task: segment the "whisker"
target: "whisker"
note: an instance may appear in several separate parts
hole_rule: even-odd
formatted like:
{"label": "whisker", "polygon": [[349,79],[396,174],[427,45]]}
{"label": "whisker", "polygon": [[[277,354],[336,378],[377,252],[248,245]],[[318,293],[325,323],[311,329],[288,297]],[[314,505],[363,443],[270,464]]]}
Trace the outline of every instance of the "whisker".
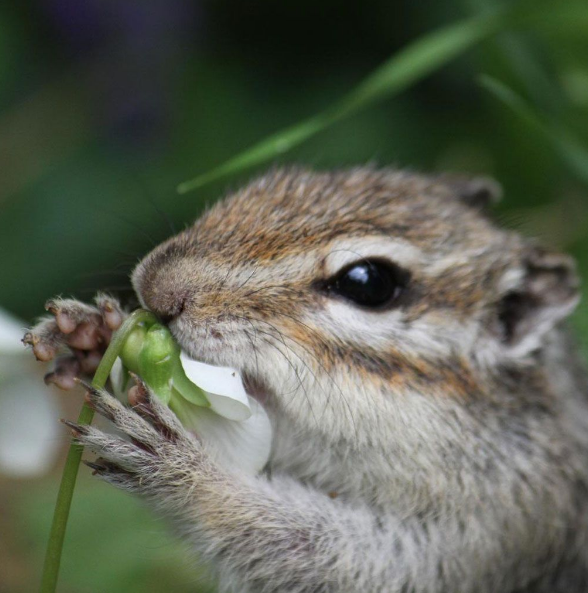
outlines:
{"label": "whisker", "polygon": [[349,415],[349,417],[353,425],[356,438],[358,438],[357,426],[354,419],[352,409],[343,392],[340,387],[317,357],[307,348],[298,341],[291,337],[284,334],[272,324],[266,321],[254,318],[257,321],[268,325],[279,334],[285,347],[296,356],[311,374],[323,392],[327,395],[327,402],[329,402],[330,395],[322,385],[314,371],[309,366],[303,358],[293,349],[288,347],[285,343],[284,338],[290,340],[310,356],[326,374],[327,376],[340,393],[342,401],[346,405]]}
{"label": "whisker", "polygon": [[120,270],[109,269],[107,270],[99,270],[84,272],[79,273],[74,276],[77,278],[87,278],[97,276],[114,276],[129,277],[129,272],[124,272]]}
{"label": "whisker", "polygon": [[157,247],[158,243],[142,226],[135,221],[121,214],[114,211],[107,211],[111,214],[117,219],[138,231],[142,235],[150,242],[152,247]]}
{"label": "whisker", "polygon": [[[134,293],[132,286],[130,285],[116,285],[104,286],[100,287],[100,291],[113,291],[130,292]],[[82,289],[78,292],[86,294],[91,293],[95,293],[97,289]]]}
{"label": "whisker", "polygon": [[[286,360],[288,362],[295,373],[298,380],[299,386],[289,392],[282,392],[282,395],[290,395],[296,392],[299,387],[301,387],[305,393],[305,396],[311,407],[312,412],[312,405],[300,376],[297,372],[297,370],[291,362],[280,349],[265,338],[261,338],[264,342],[277,350]],[[257,337],[258,330],[251,321],[245,317],[240,318],[248,322],[249,322]],[[259,369],[258,362],[257,350],[252,343],[252,347],[254,348],[256,359],[256,370],[259,376]],[[249,333],[245,330],[245,331],[249,338]]]}
{"label": "whisker", "polygon": [[163,217],[172,235],[177,234],[177,230],[175,225],[173,221],[167,212],[162,209],[156,202],[153,196],[147,193],[146,197],[149,202],[153,207],[158,214]]}
{"label": "whisker", "polygon": [[[313,418],[318,427],[318,422],[315,415],[311,399],[310,399],[298,370],[290,359],[274,344],[265,339],[262,338],[263,341],[272,347],[283,356],[286,361],[294,373],[299,383],[299,385],[303,390]],[[273,335],[258,328],[254,328],[257,332],[271,337],[275,337]],[[296,355],[296,353],[283,342],[286,349]],[[239,318],[252,324],[251,320],[245,317],[241,317]],[[310,368],[307,367],[310,372],[312,372]],[[295,389],[290,393],[295,393]],[[284,395],[290,395],[288,393]],[[279,332],[279,330],[275,330]],[[303,360],[303,364],[305,364]]]}
{"label": "whisker", "polygon": [[134,263],[138,260],[140,256],[135,253],[133,253],[121,250],[109,248],[110,247],[100,247],[104,251],[116,255],[126,257],[129,262]]}
{"label": "whisker", "polygon": [[[248,340],[251,345],[251,349],[255,357],[256,372],[256,376],[259,376],[259,366],[258,349],[253,340],[248,330],[244,330],[244,333]],[[255,341],[257,341],[257,335],[255,335]]]}
{"label": "whisker", "polygon": [[[319,426],[317,419],[313,411],[312,401],[309,396],[301,377],[293,363],[279,347],[268,339],[262,337],[261,340],[276,351],[283,356],[286,361],[295,374],[298,382],[296,387],[289,391],[282,391],[279,395],[286,396],[291,395],[297,392],[300,388],[302,389],[312,415],[317,427]],[[291,399],[290,401],[285,401],[284,404],[287,407],[291,407],[294,403]]]}
{"label": "whisker", "polygon": [[[295,343],[312,357],[314,358],[321,368],[327,375],[337,389],[348,410],[351,420],[354,425],[356,434],[357,434],[357,428],[351,407],[341,388],[340,387],[325,367],[315,355],[298,341],[288,336],[286,337]],[[316,338],[318,339],[320,343],[328,348],[329,344],[327,340],[323,338],[323,336],[313,328],[291,315],[281,312],[278,315],[294,320],[298,324],[302,325],[306,329]],[[325,413],[327,407],[330,403],[331,399],[331,393],[328,393],[323,414]]]}
{"label": "whisker", "polygon": [[253,277],[258,270],[259,269],[259,265],[258,267],[254,268],[253,272],[250,275],[242,284],[238,286],[235,290],[239,290],[245,286]]}
{"label": "whisker", "polygon": [[[250,340],[251,345],[253,351],[255,355],[256,367],[256,373],[259,377],[259,364],[258,349],[253,341],[250,337],[249,333],[245,329],[246,334]],[[257,333],[257,329],[250,319],[249,320],[244,314],[241,318],[248,322],[253,330],[255,340],[256,342],[258,337]]]}
{"label": "whisker", "polygon": [[150,187],[141,176],[138,172],[131,169],[125,168],[122,173],[135,185],[138,190],[139,195],[151,205],[155,211],[166,223],[172,235],[175,235],[177,231],[174,223],[169,214],[160,207],[156,201],[154,193],[151,191]]}

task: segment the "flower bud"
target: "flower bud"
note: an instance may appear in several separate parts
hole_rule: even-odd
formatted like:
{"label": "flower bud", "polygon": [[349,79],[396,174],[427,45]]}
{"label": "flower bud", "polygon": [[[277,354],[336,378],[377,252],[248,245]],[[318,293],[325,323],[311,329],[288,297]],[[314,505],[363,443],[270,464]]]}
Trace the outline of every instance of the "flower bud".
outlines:
{"label": "flower bud", "polygon": [[179,355],[179,351],[168,329],[161,324],[154,324],[147,331],[138,358],[138,366],[139,374],[145,382],[164,403],[168,404],[171,398],[172,390],[172,375]]}
{"label": "flower bud", "polygon": [[141,324],[136,326],[127,337],[123,345],[119,355],[125,368],[135,373],[139,373],[139,357],[147,332],[147,330],[145,326]]}

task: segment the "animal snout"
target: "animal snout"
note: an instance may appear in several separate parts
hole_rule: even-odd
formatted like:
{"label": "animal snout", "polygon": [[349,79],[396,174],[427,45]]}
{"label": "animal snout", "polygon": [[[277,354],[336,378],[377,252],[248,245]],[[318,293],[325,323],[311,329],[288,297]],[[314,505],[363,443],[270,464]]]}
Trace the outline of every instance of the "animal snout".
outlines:
{"label": "animal snout", "polygon": [[161,319],[163,323],[168,323],[180,315],[184,311],[188,298],[187,291],[183,290],[157,290],[148,292],[148,298],[144,298],[145,305]]}
{"label": "animal snout", "polygon": [[189,299],[190,292],[185,283],[178,282],[179,279],[173,277],[173,273],[166,269],[165,273],[159,273],[143,276],[140,281],[135,284],[137,293],[143,305],[157,315],[164,323],[168,323],[178,316],[182,314]]}

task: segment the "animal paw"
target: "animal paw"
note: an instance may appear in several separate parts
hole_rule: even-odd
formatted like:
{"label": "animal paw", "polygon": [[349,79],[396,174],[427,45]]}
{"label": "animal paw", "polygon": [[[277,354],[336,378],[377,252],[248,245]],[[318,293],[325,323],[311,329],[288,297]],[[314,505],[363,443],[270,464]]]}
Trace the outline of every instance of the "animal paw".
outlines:
{"label": "animal paw", "polygon": [[85,462],[97,476],[119,488],[154,499],[158,506],[168,507],[192,488],[205,457],[199,441],[184,429],[173,412],[158,400],[138,378],[137,383],[129,392],[131,407],[127,407],[105,391],[87,387],[86,401],[95,411],[112,422],[125,438],[104,432],[92,426],[85,426],[66,421],[78,443],[90,449],[100,457],[94,462]]}
{"label": "animal paw", "polygon": [[90,375],[96,370],[106,348],[110,342],[113,331],[119,328],[127,315],[116,299],[100,292],[95,299],[95,307],[74,299],[50,299],[44,307],[52,315],[43,319],[23,336],[23,343],[31,346],[35,357],[41,361],[51,361],[57,357],[53,370],[45,376],[45,381],[67,391],[76,386],[75,379],[81,375]]}

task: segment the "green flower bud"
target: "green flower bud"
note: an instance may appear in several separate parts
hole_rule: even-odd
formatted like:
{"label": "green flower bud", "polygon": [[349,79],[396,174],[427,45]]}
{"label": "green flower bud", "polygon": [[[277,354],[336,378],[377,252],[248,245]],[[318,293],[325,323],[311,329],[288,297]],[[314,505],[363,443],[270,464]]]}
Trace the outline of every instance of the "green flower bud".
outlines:
{"label": "green flower bud", "polygon": [[146,327],[144,323],[136,326],[125,340],[119,355],[123,365],[122,374],[117,384],[123,392],[126,388],[127,370],[138,374],[164,403],[169,405],[171,400],[185,399],[189,403],[203,407],[210,407],[210,403],[204,392],[187,377],[180,361],[180,349],[170,332],[168,328],[158,323]]}
{"label": "green flower bud", "polygon": [[139,373],[139,357],[147,332],[147,328],[142,324],[136,326],[131,332],[125,340],[119,355],[125,368],[135,373]]}
{"label": "green flower bud", "polygon": [[179,354],[179,350],[171,334],[167,328],[159,324],[154,324],[147,331],[138,358],[138,370],[141,377],[153,391],[165,404],[169,403],[172,393],[172,375],[177,364]]}

